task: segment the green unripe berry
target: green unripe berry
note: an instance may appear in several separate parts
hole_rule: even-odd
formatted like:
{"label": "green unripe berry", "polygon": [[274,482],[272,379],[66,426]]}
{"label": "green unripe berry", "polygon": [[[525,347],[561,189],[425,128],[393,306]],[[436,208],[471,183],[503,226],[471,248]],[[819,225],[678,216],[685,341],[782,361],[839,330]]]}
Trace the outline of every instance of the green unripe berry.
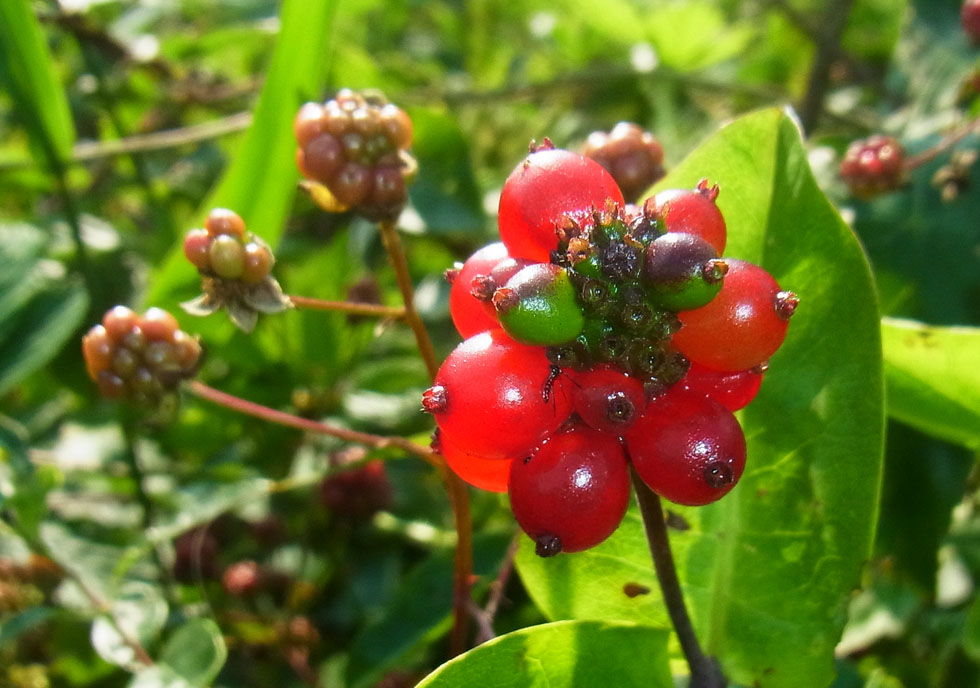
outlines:
{"label": "green unripe berry", "polygon": [[581,332],[585,319],[577,298],[576,291],[565,269],[549,263],[538,263],[526,267],[517,272],[503,287],[496,290],[493,299],[501,326],[517,341],[532,345],[553,346],[571,341]]}
{"label": "green unripe berry", "polygon": [[245,250],[239,239],[227,234],[215,236],[209,250],[212,271],[220,277],[227,279],[238,279],[243,275],[245,264]]}
{"label": "green unripe berry", "polygon": [[696,309],[709,303],[720,291],[727,265],[719,259],[712,246],[702,239],[691,234],[676,232],[669,232],[654,240],[646,249],[642,275],[642,281],[652,302],[662,308],[673,311],[682,311]]}

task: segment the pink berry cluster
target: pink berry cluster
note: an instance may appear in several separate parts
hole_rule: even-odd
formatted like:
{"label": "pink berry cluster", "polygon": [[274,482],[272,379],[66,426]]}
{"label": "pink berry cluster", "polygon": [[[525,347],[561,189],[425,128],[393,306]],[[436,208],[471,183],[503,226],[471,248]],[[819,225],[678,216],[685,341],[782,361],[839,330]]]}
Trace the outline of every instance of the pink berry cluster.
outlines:
{"label": "pink berry cluster", "polygon": [[117,306],[105,313],[101,323],[91,328],[82,341],[82,348],[88,374],[97,384],[102,395],[111,398],[125,397],[147,407],[155,407],[169,399],[174,399],[176,387],[181,380],[193,377],[197,370],[202,350],[198,340],[182,331],[173,315],[160,308],[150,308],[142,316],[124,306]]}
{"label": "pink berry cluster", "polygon": [[903,182],[905,154],[903,147],[894,137],[882,135],[874,135],[868,138],[853,141],[848,147],[840,165],[840,176],[855,196],[862,199],[868,199],[899,187]]}
{"label": "pink berry cluster", "polygon": [[216,208],[211,211],[204,223],[204,228],[191,229],[184,239],[183,250],[186,257],[202,274],[215,276],[225,280],[237,280],[247,285],[257,284],[268,276],[274,263],[274,257],[269,247],[256,236],[246,231],[245,223],[237,213],[225,208]]}
{"label": "pink berry cluster", "polygon": [[715,202],[719,189],[703,181],[696,188],[664,190],[637,206],[628,206],[612,176],[595,160],[545,144],[520,163],[504,183],[497,220],[502,241],[485,246],[449,272],[451,317],[464,340],[447,358],[421,401],[438,425],[433,444],[459,476],[476,487],[508,493],[515,518],[542,556],[588,549],[616,530],[630,501],[630,466],[651,490],[678,504],[703,505],[719,499],[735,486],[745,467],[746,444],[734,412],[754,398],[769,360],[782,343],[799,300],[756,264],[721,256],[728,236],[724,219]]}
{"label": "pink berry cluster", "polygon": [[403,110],[379,96],[369,96],[347,89],[343,89],[325,103],[307,102],[299,110],[294,121],[294,131],[299,147],[297,151],[297,164],[303,176],[327,189],[334,200],[332,210],[352,209],[371,220],[395,219],[407,199],[406,182],[414,171],[414,162],[406,152],[412,142],[413,126],[410,118]]}
{"label": "pink berry cluster", "polygon": [[663,146],[652,133],[645,131],[637,124],[630,122],[619,122],[610,132],[596,131],[588,136],[582,151],[584,155],[596,161],[609,172],[620,188],[626,202],[633,203],[652,185],[665,175]]}

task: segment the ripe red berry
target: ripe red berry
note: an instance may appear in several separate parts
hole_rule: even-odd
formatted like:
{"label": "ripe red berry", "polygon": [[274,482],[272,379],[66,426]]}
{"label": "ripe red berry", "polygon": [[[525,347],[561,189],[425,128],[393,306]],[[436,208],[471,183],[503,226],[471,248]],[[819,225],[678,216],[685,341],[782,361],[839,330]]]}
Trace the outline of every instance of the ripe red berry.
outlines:
{"label": "ripe red berry", "polygon": [[645,405],[645,397],[643,385],[640,381],[627,375],[619,369],[612,366],[600,366],[584,371],[568,371],[568,375],[574,410],[585,423],[594,429],[620,436],[636,422]]}
{"label": "ripe red berry", "polygon": [[764,374],[764,366],[735,372],[717,371],[692,362],[686,375],[680,384],[690,391],[710,397],[733,412],[744,407],[754,399],[760,388]]}
{"label": "ripe red berry", "polygon": [[477,250],[457,269],[447,271],[446,275],[451,283],[449,302],[451,316],[456,329],[464,339],[489,329],[499,327],[494,308],[489,301],[497,285],[489,282],[483,289],[479,299],[474,293],[474,279],[483,276],[488,277],[495,266],[508,257],[507,249],[502,242],[495,242]]}
{"label": "ripe red berry", "polygon": [[560,552],[576,552],[595,546],[612,534],[621,522],[629,502],[629,483],[628,466],[618,437],[581,425],[576,425],[552,436],[532,456],[512,462],[508,493],[515,518],[522,528],[536,543],[536,552],[542,556],[551,556]]}
{"label": "ripe red berry", "polygon": [[212,237],[206,229],[200,228],[190,230],[184,239],[183,248],[185,256],[198,270],[205,271],[211,271],[210,253],[209,253]]}
{"label": "ripe red berry", "polygon": [[692,506],[707,504],[719,499],[732,489],[742,475],[746,455],[745,440],[739,423],[731,411],[712,399],[683,389],[675,388],[650,402],[640,418],[626,434],[625,439],[630,458],[639,476],[654,492],[675,503]]}
{"label": "ripe red berry", "polygon": [[232,210],[224,208],[214,208],[205,221],[205,228],[212,236],[227,235],[242,239],[245,233],[245,224],[242,218]]}
{"label": "ripe red berry", "polygon": [[722,255],[727,241],[727,230],[724,218],[714,201],[718,195],[718,189],[716,185],[709,187],[707,180],[701,180],[695,189],[672,189],[659,192],[652,198],[653,210],[662,220],[668,232],[681,232],[698,236],[713,247],[717,255]]}
{"label": "ripe red berry", "polygon": [[443,363],[435,378],[435,383],[423,396],[423,409],[433,414],[440,428],[460,450],[488,459],[526,456],[570,416],[571,402],[564,376],[554,376],[543,348],[517,343],[499,328],[469,337],[454,349]]}
{"label": "ripe red berry", "polygon": [[432,446],[444,457],[449,467],[462,479],[470,485],[485,490],[502,493],[507,491],[512,459],[487,459],[461,450],[441,430]]}
{"label": "ripe red berry", "polygon": [[782,291],[773,277],[762,268],[754,264],[734,259],[725,259],[728,267],[721,290],[711,302],[701,308],[678,313],[682,326],[673,336],[673,345],[692,361],[719,371],[736,371],[745,370],[761,364],[774,354],[785,338],[789,318],[794,311],[798,300],[792,293]]}
{"label": "ripe red berry", "polygon": [[892,136],[875,135],[868,138],[854,141],[849,145],[840,166],[840,176],[857,198],[867,199],[879,194],[896,188],[901,185],[903,173],[904,150],[899,142]]}
{"label": "ripe red berry", "polygon": [[501,237],[511,256],[525,258],[541,262],[548,262],[551,254],[558,246],[556,224],[564,214],[586,214],[594,208],[603,209],[610,198],[621,205],[624,201],[622,194],[611,175],[595,161],[567,150],[545,148],[533,152],[514,169],[505,182],[501,194],[498,210],[498,221]]}

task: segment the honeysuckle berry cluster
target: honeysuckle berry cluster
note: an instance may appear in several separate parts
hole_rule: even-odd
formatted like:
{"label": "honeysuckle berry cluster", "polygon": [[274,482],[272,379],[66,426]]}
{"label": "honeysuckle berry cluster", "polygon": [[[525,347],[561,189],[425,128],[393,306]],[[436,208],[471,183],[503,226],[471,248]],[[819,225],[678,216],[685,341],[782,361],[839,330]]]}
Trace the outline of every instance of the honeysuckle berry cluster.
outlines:
{"label": "honeysuckle berry cluster", "polygon": [[745,465],[745,441],[734,411],[750,402],[758,390],[769,359],[781,345],[799,300],[757,265],[722,256],[726,241],[725,221],[715,202],[719,189],[702,180],[695,189],[666,190],[630,207],[610,174],[594,160],[545,143],[516,167],[502,188],[498,217],[501,241],[478,250],[460,266],[449,271],[451,317],[464,340],[444,361],[422,402],[438,423],[433,444],[460,477],[479,488],[508,493],[515,518],[543,556],[583,550],[598,544],[618,528],[629,502],[631,465],[651,490],[680,505],[703,505],[723,497],[738,482]]}
{"label": "honeysuckle berry cluster", "polygon": [[398,216],[407,198],[406,185],[414,174],[417,165],[407,151],[412,141],[413,127],[411,120],[405,112],[378,94],[361,94],[346,88],[324,103],[307,102],[301,107],[294,120],[294,131],[299,147],[297,151],[297,166],[308,181],[307,187],[315,201],[329,211],[352,210],[373,221],[392,220]]}
{"label": "honeysuckle berry cluster", "polygon": [[904,182],[904,169],[905,153],[903,147],[894,137],[877,134],[867,138],[856,140],[850,143],[840,164],[840,175],[854,196],[863,199],[869,199],[882,193],[896,189]]}
{"label": "honeysuckle berry cluster", "polygon": [[83,354],[88,374],[97,385],[102,395],[111,398],[125,398],[149,409],[164,410],[175,408],[178,400],[177,387],[182,380],[193,377],[197,370],[202,351],[199,341],[181,330],[175,317],[161,308],[150,308],[142,316],[124,306],[117,306],[105,313],[101,323],[91,328],[82,341]]}
{"label": "honeysuckle berry cluster", "polygon": [[588,136],[582,151],[584,155],[598,162],[609,172],[620,188],[624,199],[629,203],[634,203],[653,184],[665,175],[663,146],[652,133],[644,131],[639,125],[629,122],[619,122],[610,132],[596,131]]}
{"label": "honeysuckle berry cluster", "polygon": [[248,333],[254,328],[259,313],[277,313],[289,307],[291,303],[270,273],[276,260],[269,246],[256,235],[248,231],[242,218],[234,211],[224,208],[216,208],[210,212],[202,228],[191,229],[185,237],[183,247],[184,255],[198,270],[202,277],[202,295],[180,305],[184,310],[194,315],[205,316],[225,307],[233,323]]}

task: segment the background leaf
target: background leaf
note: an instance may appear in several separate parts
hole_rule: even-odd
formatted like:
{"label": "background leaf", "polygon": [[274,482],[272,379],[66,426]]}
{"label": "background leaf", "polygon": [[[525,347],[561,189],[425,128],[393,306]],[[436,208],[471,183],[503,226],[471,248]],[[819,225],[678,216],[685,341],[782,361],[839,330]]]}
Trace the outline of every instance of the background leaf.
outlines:
{"label": "background leaf", "polygon": [[664,631],[632,624],[583,621],[566,621],[534,626],[507,634],[490,641],[446,663],[418,684],[419,688],[456,688],[460,686],[494,686],[498,688],[542,688],[552,686],[587,688],[603,685],[616,686],[649,686],[655,688],[670,688],[674,685],[670,675],[666,646],[668,634]]}
{"label": "background leaf", "polygon": [[[883,430],[883,407],[878,314],[869,267],[853,235],[817,187],[793,121],[780,110],[764,110],[735,121],[696,149],[657,188],[692,187],[703,176],[720,185],[718,202],[729,227],[728,255],[756,262],[771,272],[783,287],[797,291],[802,301],[783,347],[774,357],[759,396],[739,416],[748,442],[748,463],[739,487],[719,502],[699,509],[677,508],[688,528],[672,533],[672,545],[698,632],[708,652],[719,657],[728,676],[736,682],[761,686],[798,686],[801,675],[813,686],[827,685],[833,677],[832,651],[842,630],[849,593],[859,584],[861,569],[870,552],[879,492]],[[664,619],[659,594],[640,564],[647,557],[636,517],[629,517],[610,541],[591,552],[537,562],[527,546],[521,548],[517,565],[532,596],[549,618],[584,617]],[[654,589],[653,594],[625,600],[622,584],[634,581]],[[602,571],[601,585],[581,585],[595,570]]]}
{"label": "background leaf", "polygon": [[914,321],[886,318],[882,321],[882,340],[889,415],[934,436],[974,449],[980,448],[980,369],[977,364],[980,347],[980,328],[931,326]]}
{"label": "background leaf", "polygon": [[55,65],[48,50],[45,38],[28,0],[8,0],[0,4],[0,68],[0,82],[6,86],[15,101],[22,125],[26,127],[36,150],[40,149],[45,157],[56,156],[59,161],[65,161],[69,156],[76,137],[67,98],[55,72]]}

